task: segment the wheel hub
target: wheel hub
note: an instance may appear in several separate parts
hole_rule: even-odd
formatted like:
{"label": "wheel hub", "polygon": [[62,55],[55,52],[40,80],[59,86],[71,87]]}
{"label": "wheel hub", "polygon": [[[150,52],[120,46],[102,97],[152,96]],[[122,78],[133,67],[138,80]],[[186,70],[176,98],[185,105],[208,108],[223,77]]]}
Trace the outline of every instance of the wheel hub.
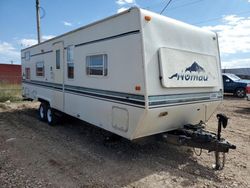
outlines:
{"label": "wheel hub", "polygon": [[40,117],[43,118],[44,118],[44,110],[42,106],[40,108]]}
{"label": "wheel hub", "polygon": [[52,118],[51,109],[48,109],[47,112],[47,118],[50,123],[52,120]]}

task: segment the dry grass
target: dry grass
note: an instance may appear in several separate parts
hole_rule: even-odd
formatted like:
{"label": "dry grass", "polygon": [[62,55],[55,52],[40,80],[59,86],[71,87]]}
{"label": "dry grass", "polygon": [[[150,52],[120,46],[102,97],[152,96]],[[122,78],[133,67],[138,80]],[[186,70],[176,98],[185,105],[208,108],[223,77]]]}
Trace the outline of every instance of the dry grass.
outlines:
{"label": "dry grass", "polygon": [[0,84],[0,102],[5,102],[9,100],[12,101],[20,101],[22,99],[21,90],[21,85],[19,84]]}

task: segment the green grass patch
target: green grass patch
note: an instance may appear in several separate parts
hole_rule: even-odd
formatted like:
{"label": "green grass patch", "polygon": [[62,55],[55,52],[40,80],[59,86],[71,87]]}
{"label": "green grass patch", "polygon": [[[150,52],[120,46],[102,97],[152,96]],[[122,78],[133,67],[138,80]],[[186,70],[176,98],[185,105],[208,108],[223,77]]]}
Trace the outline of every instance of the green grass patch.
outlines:
{"label": "green grass patch", "polygon": [[21,85],[13,84],[0,84],[0,102],[5,102],[9,100],[13,102],[14,101],[18,101],[22,100],[22,96]]}

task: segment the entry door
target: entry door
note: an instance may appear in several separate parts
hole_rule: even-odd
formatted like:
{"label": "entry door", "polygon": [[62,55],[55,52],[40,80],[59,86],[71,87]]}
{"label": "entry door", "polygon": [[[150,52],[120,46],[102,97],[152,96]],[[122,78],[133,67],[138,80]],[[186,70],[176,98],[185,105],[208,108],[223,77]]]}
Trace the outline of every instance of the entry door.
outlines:
{"label": "entry door", "polygon": [[52,103],[53,105],[52,107],[62,111],[64,110],[64,45],[62,41],[53,44],[53,65],[54,81],[55,90],[53,93],[53,99]]}

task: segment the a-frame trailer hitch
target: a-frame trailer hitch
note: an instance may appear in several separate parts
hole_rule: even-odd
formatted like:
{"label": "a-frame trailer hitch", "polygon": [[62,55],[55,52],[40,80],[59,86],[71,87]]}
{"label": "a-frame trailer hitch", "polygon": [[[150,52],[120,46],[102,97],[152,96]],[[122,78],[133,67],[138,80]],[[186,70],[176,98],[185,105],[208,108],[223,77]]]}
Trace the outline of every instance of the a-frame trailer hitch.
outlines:
{"label": "a-frame trailer hitch", "polygon": [[[218,128],[217,135],[214,133],[205,130],[205,128],[204,123],[200,123],[196,125],[184,125],[184,127],[183,128],[172,131],[162,134],[162,138],[169,143],[171,143],[180,146],[186,146],[208,150],[208,152],[210,152],[214,151],[215,153],[215,163],[214,167],[216,170],[223,169],[225,160],[225,153],[229,152],[229,149],[236,149],[235,145],[231,144],[223,138],[221,138],[221,127],[225,128],[227,127],[228,119],[224,114],[217,114],[218,124]],[[221,164],[220,159],[220,153],[224,154],[223,155],[223,161]]]}

